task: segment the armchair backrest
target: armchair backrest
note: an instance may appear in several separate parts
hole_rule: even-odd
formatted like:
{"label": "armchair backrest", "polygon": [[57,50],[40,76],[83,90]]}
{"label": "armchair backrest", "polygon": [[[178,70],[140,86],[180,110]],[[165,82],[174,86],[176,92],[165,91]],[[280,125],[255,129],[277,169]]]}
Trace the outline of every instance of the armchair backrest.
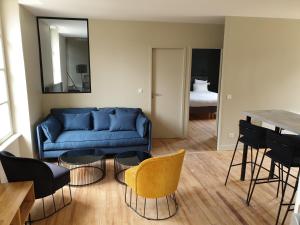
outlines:
{"label": "armchair backrest", "polygon": [[5,151],[0,151],[0,157],[1,163],[7,178],[8,182],[29,181],[33,181],[34,183],[35,197],[38,198],[44,197],[50,194],[52,194],[53,190],[53,174],[50,168],[43,162],[39,160],[28,158],[17,157],[10,153]]}
{"label": "armchair backrest", "polygon": [[148,198],[157,198],[165,196],[174,193],[177,189],[178,184],[180,176],[182,165],[185,153],[185,150],[181,149],[177,153],[169,155],[158,157],[154,157],[143,161],[138,167],[136,177],[136,191],[138,195]]}

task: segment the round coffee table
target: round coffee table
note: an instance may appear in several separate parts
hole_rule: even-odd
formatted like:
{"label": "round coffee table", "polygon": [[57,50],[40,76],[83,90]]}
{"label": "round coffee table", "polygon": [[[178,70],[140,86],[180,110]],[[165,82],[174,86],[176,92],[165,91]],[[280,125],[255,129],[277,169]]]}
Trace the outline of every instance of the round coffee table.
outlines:
{"label": "round coffee table", "polygon": [[124,180],[124,171],[131,167],[138,165],[143,161],[146,159],[151,158],[152,156],[149,152],[137,151],[127,151],[129,152],[125,152],[117,154],[116,155],[114,159],[114,175],[116,180],[120,183],[124,185],[125,185]]}
{"label": "round coffee table", "polygon": [[83,150],[74,150],[68,151],[64,153],[59,157],[58,161],[59,165],[63,166],[69,169],[71,173],[70,176],[71,179],[70,184],[72,186],[83,186],[95,183],[105,178],[106,172],[105,154],[101,151],[96,149],[85,149]]}

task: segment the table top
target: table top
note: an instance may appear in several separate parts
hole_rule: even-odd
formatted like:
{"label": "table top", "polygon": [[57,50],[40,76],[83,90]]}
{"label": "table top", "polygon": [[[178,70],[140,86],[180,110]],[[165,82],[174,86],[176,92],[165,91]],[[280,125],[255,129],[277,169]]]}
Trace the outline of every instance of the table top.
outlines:
{"label": "table top", "polygon": [[139,164],[143,161],[147,159],[152,157],[152,155],[151,154],[147,152],[137,151],[130,151],[126,152],[120,153],[115,156],[115,158],[118,162],[119,163],[126,166],[135,166]]}
{"label": "table top", "polygon": [[300,134],[300,114],[295,113],[283,110],[257,110],[253,111],[246,111],[242,112],[242,114],[250,117],[257,120],[262,121],[280,128],[293,132],[297,134]]}
{"label": "table top", "polygon": [[74,165],[82,165],[96,162],[97,161],[104,159],[105,155],[101,150],[93,149],[84,149],[82,150],[71,150],[66,152],[62,154],[59,158],[60,161],[63,162]]}
{"label": "table top", "polygon": [[28,181],[24,182],[20,182],[6,183],[0,184],[0,225],[5,224],[10,224],[15,215],[16,214],[27,195],[33,185],[33,181]]}

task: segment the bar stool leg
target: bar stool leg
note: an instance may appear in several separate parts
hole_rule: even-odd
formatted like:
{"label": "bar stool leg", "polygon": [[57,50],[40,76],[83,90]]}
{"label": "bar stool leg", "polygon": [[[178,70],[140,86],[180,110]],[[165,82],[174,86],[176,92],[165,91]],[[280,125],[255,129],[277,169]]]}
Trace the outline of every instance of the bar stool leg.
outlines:
{"label": "bar stool leg", "polygon": [[285,181],[283,190],[281,198],[280,205],[278,210],[277,217],[275,225],[277,225],[278,224],[281,212],[281,211],[283,204],[285,194],[288,180],[290,173],[290,167],[289,167],[287,172]]}
{"label": "bar stool leg", "polygon": [[291,206],[293,203],[293,199],[294,201],[295,194],[297,191],[299,179],[300,172],[300,168],[299,167],[297,177],[295,185],[292,196],[289,203],[286,211],[282,222],[281,224],[284,225],[286,219],[289,211],[290,211]]}
{"label": "bar stool leg", "polygon": [[225,187],[227,184],[228,179],[232,166],[234,160],[238,145],[239,141],[239,137],[238,140],[237,140],[233,155],[231,161],[228,171],[225,182]]}
{"label": "bar stool leg", "polygon": [[276,198],[278,198],[279,194],[280,186],[282,177],[281,179],[281,174],[280,165],[278,162],[278,166],[276,163],[276,165],[278,169],[278,177],[279,177],[277,189]]}
{"label": "bar stool leg", "polygon": [[[251,173],[251,178],[248,191],[247,195],[247,199],[246,202],[248,203],[250,193],[253,183],[254,179],[253,179],[254,177],[255,169],[257,161],[259,150],[260,149],[255,149],[257,150],[254,162],[253,165],[254,163]],[[252,158],[251,160],[251,166],[252,164]],[[251,154],[252,156],[252,151]]]}
{"label": "bar stool leg", "polygon": [[259,166],[258,171],[256,175],[256,178],[255,178],[253,186],[248,199],[247,204],[249,207],[250,203],[254,190],[257,183],[258,178],[260,171],[262,167],[263,162],[265,157],[265,154],[267,149],[265,149],[263,153],[263,158],[262,156],[261,162]]}

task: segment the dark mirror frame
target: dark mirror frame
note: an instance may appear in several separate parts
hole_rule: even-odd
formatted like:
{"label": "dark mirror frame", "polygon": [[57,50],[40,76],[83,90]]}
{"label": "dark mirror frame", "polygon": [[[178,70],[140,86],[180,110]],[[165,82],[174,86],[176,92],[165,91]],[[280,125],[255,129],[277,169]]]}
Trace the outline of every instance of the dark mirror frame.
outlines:
{"label": "dark mirror frame", "polygon": [[[89,33],[89,22],[87,18],[74,18],[56,17],[51,17],[37,16],[36,18],[38,38],[39,52],[40,65],[41,79],[42,93],[45,94],[75,94],[88,93],[92,93],[91,80],[90,60],[90,52]],[[65,20],[77,20],[86,21],[87,25],[87,30],[88,48],[88,67],[89,73],[90,79],[89,77],[90,83],[90,91],[78,92],[45,92],[44,86],[43,69],[42,60],[41,43],[40,36],[39,23],[39,19],[46,19]]]}

